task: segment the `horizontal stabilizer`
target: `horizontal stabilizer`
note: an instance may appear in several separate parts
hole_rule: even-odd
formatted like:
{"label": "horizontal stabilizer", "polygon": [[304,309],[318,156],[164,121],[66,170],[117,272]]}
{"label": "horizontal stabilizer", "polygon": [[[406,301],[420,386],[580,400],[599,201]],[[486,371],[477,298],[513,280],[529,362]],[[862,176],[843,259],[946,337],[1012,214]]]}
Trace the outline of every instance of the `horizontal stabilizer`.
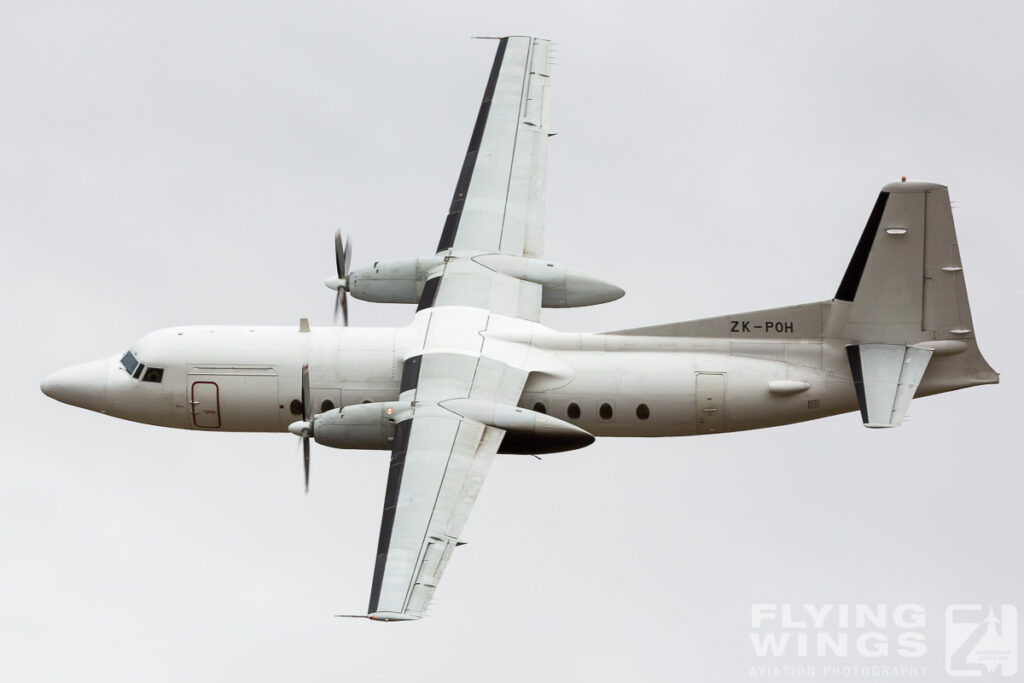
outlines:
{"label": "horizontal stabilizer", "polygon": [[895,427],[900,425],[919,385],[933,353],[932,349],[910,346],[886,344],[860,344],[846,347],[864,425],[873,428]]}

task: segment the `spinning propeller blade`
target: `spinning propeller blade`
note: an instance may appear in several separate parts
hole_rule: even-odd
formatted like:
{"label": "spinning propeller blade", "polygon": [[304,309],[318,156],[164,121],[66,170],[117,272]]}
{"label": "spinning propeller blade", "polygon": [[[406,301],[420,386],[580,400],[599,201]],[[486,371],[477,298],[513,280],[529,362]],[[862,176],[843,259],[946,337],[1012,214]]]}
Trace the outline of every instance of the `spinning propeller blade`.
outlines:
{"label": "spinning propeller blade", "polygon": [[300,436],[302,440],[305,482],[305,491],[308,495],[309,485],[310,461],[310,446],[309,439],[311,428],[311,411],[309,381],[308,365],[303,365],[301,376],[301,390],[302,416],[304,425],[300,432]]}
{"label": "spinning propeller blade", "polygon": [[335,250],[337,277],[337,297],[335,303],[334,319],[336,324],[339,310],[342,312],[343,326],[348,326],[347,286],[346,279],[349,271],[352,253],[351,248],[351,240],[347,237],[343,242],[340,230],[335,233]]}
{"label": "spinning propeller blade", "polygon": [[303,437],[302,442],[303,448],[305,483],[305,493],[308,494],[309,488],[310,458],[310,445],[308,437]]}

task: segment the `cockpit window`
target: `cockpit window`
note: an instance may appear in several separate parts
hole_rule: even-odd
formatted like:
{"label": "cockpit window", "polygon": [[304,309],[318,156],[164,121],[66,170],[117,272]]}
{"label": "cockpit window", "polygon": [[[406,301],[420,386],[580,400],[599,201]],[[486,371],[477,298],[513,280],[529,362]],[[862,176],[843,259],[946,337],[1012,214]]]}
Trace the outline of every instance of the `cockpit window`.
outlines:
{"label": "cockpit window", "polygon": [[138,366],[138,362],[132,353],[129,351],[124,355],[121,360],[122,365],[130,375],[135,371]]}
{"label": "cockpit window", "polygon": [[164,370],[161,368],[150,367],[142,374],[142,381],[145,382],[161,383]]}
{"label": "cockpit window", "polygon": [[144,382],[161,383],[163,378],[164,368],[147,367],[145,364],[139,362],[132,352],[128,350],[121,359],[121,364],[131,377]]}

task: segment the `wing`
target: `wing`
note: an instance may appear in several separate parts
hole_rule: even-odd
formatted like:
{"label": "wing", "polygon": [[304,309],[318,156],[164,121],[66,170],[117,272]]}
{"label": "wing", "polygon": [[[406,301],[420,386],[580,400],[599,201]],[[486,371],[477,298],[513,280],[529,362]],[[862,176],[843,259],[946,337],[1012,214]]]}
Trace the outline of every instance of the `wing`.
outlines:
{"label": "wing", "polygon": [[451,249],[503,252],[521,256],[540,257],[543,246],[543,221],[548,129],[549,41],[530,37],[516,36],[500,39],[477,119],[438,246],[438,253]]}
{"label": "wing", "polygon": [[[425,284],[413,327],[422,333],[405,353],[399,401],[411,407],[396,427],[368,611],[371,618],[388,621],[422,618],[459,538],[493,459],[505,435],[500,422],[486,417],[502,411],[524,412],[516,407],[528,375],[526,349],[487,333],[517,323],[513,319],[538,320],[541,306],[542,286],[487,267],[478,257],[503,252],[512,256],[538,256],[541,252],[544,179],[547,135],[548,41],[527,37],[501,38],[438,250],[447,256]],[[467,403],[490,409],[469,414],[455,407]]]}
{"label": "wing", "polygon": [[397,425],[389,472],[368,613],[375,619],[394,620],[422,617],[461,534],[505,431],[457,414],[443,405],[454,398],[472,398],[512,405],[516,404],[527,374],[482,355],[453,354],[425,349],[423,354],[404,361],[402,401],[415,401],[413,416]]}
{"label": "wing", "polygon": [[438,247],[438,252],[449,255],[440,271],[426,281],[419,309],[457,305],[482,308],[501,315],[535,321],[539,320],[543,287],[495,268],[494,255],[540,257],[543,249],[543,219],[548,129],[549,41],[530,37],[517,36],[500,39],[471,139]]}

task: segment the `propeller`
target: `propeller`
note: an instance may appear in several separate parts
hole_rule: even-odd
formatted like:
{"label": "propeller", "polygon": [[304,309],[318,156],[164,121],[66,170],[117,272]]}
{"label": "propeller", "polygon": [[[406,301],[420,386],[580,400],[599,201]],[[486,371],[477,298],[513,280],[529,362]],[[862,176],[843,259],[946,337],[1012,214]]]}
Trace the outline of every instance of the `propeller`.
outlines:
{"label": "propeller", "polygon": [[326,286],[337,291],[337,297],[335,302],[334,319],[336,324],[339,310],[341,310],[344,326],[348,326],[348,308],[347,297],[348,287],[347,280],[351,259],[351,241],[348,237],[343,242],[340,230],[335,232],[335,250],[337,277],[329,279],[325,282]]}
{"label": "propeller", "polygon": [[302,442],[305,483],[305,491],[308,495],[309,485],[310,461],[310,445],[309,440],[312,433],[312,423],[308,366],[303,364],[301,376],[301,390],[302,420],[291,423],[288,428],[290,432],[300,437]]}

